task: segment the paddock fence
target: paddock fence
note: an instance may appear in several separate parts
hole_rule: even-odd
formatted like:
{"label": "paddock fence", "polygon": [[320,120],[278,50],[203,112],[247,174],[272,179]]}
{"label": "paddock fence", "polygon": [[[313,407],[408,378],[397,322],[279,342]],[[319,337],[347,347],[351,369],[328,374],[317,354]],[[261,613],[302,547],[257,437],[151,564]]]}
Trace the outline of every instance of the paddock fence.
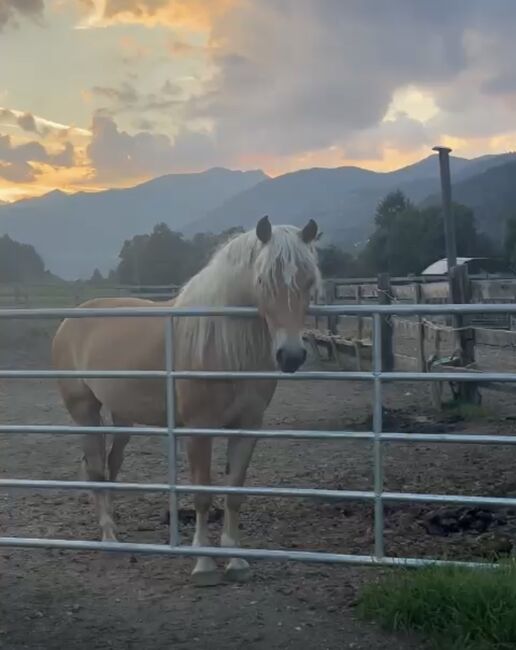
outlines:
{"label": "paddock fence", "polygon": [[171,299],[176,295],[179,289],[178,285],[116,285],[106,282],[99,283],[87,282],[64,282],[32,283],[0,283],[0,308],[25,308],[66,307],[77,306],[91,298],[112,297],[139,297],[159,301]]}
{"label": "paddock fence", "polygon": [[[394,315],[384,318],[383,351],[383,368],[390,370],[429,372],[444,370],[455,373],[510,370],[516,366],[516,318],[509,308],[497,313],[484,308],[477,313],[448,315],[444,314]],[[323,299],[326,304],[365,305],[424,305],[454,304],[512,305],[516,304],[516,278],[468,276],[466,268],[459,266],[452,270],[450,283],[447,276],[390,278],[385,273],[375,278],[351,279],[330,279],[325,282]],[[342,369],[367,370],[373,367],[372,342],[372,320],[370,316],[343,315],[312,318],[308,325],[305,338],[321,361],[331,359]],[[483,382],[482,389],[515,393],[515,386]],[[437,407],[441,404],[443,386],[435,385],[434,398]],[[460,388],[455,381],[449,384],[456,393]],[[471,387],[463,387],[463,393],[472,393]],[[480,392],[475,390],[476,400],[480,400]]]}
{"label": "paddock fence", "polygon": [[[384,369],[382,348],[390,318],[431,317],[440,316],[467,317],[483,312],[493,314],[505,312],[516,314],[516,305],[492,304],[485,305],[465,304],[432,305],[401,304],[335,305],[314,306],[309,310],[312,318],[338,318],[343,316],[370,318],[372,323],[372,369],[367,371],[321,370],[285,374],[278,372],[237,372],[179,371],[174,368],[174,319],[191,316],[257,317],[257,309],[228,307],[219,309],[158,307],[147,309],[0,309],[0,319],[47,319],[109,317],[157,317],[166,319],[164,369],[153,371],[98,371],[0,370],[0,378],[6,380],[74,378],[122,378],[161,379],[166,384],[167,406],[166,427],[98,427],[0,424],[0,434],[16,435],[78,435],[94,433],[158,436],[165,440],[168,454],[168,483],[130,483],[21,479],[0,479],[0,490],[24,489],[41,490],[119,490],[129,492],[160,492],[168,494],[170,505],[170,536],[168,544],[154,544],[0,536],[0,546],[8,547],[70,549],[186,556],[237,557],[248,559],[418,567],[429,564],[457,564],[475,567],[495,566],[493,564],[473,562],[454,562],[438,559],[385,556],[384,548],[384,504],[389,503],[426,503],[516,507],[516,498],[502,498],[477,495],[433,494],[385,491],[383,477],[385,444],[408,443],[450,443],[504,445],[516,445],[516,436],[459,434],[388,433],[383,431],[383,411],[382,388],[386,382],[432,382],[458,380],[470,384],[480,381],[516,383],[516,373],[499,373],[403,372]],[[367,502],[374,506],[374,553],[359,555],[299,550],[248,548],[192,547],[181,543],[178,527],[178,500],[181,495],[201,492],[214,494],[347,500]],[[180,379],[212,381],[220,380],[341,381],[358,381],[371,383],[373,393],[373,416],[371,431],[267,430],[233,430],[178,427],[176,420],[175,382]],[[369,491],[273,487],[240,487],[179,484],[177,480],[177,439],[189,436],[229,437],[233,436],[269,439],[360,440],[370,444],[374,470],[374,489]]]}

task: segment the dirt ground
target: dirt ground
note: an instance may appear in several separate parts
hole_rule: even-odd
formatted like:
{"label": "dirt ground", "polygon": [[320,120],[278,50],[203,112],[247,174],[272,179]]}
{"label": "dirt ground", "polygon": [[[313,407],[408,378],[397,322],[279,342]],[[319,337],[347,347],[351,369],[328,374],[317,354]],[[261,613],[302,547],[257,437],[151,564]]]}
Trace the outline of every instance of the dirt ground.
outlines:
{"label": "dirt ground", "polygon": [[[426,647],[420,640],[392,637],[357,619],[354,606],[361,585],[380,576],[377,569],[261,562],[255,564],[251,583],[197,590],[189,584],[190,559],[4,549],[0,552],[0,649],[14,650],[170,649],[337,649],[400,650]],[[242,519],[245,546],[317,550],[361,554],[372,552],[372,507],[361,503],[254,498],[246,503]],[[392,444],[385,447],[385,483],[388,490],[506,496],[516,495],[516,476],[513,448],[458,445]],[[516,535],[514,513],[444,511],[434,506],[405,505],[386,508],[386,551],[389,555],[480,558],[493,551],[508,552]],[[372,489],[372,448],[369,442],[259,441],[247,483],[251,485],[360,489]],[[371,426],[371,386],[364,384],[328,382],[300,383],[282,383],[267,414],[266,427],[364,430]],[[96,521],[87,496],[83,493],[21,490],[0,493],[0,529],[4,535],[97,539]],[[482,417],[471,421],[432,412],[428,386],[400,384],[385,386],[386,429],[401,431],[514,433],[516,408],[504,395],[485,393]],[[80,441],[75,437],[27,436],[0,436],[0,477],[74,479],[79,475]],[[0,381],[0,410],[2,423],[64,424],[69,421],[52,381]],[[162,516],[167,506],[164,495],[120,495],[115,498],[120,537],[124,541],[165,543],[169,532]],[[136,438],[129,445],[120,481],[166,481],[165,449],[161,440]],[[0,347],[1,367],[49,367],[47,339],[30,337],[14,348]],[[215,481],[224,482],[223,445],[216,452]],[[194,527],[186,515],[181,524],[182,541],[190,543]],[[211,524],[215,543],[220,533],[220,520]],[[181,482],[189,482],[182,458]],[[190,501],[185,497],[180,506],[190,508]]]}

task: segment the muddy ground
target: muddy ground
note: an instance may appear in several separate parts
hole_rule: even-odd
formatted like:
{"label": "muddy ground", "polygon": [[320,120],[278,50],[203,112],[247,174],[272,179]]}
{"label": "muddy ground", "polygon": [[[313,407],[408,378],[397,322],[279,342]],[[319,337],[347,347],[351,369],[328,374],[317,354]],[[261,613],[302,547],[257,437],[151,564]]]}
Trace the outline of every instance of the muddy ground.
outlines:
{"label": "muddy ground", "polygon": [[[378,579],[377,569],[259,562],[254,564],[254,579],[247,585],[197,589],[189,585],[190,560],[155,557],[106,556],[89,552],[0,550],[0,648],[8,650],[115,649],[165,650],[170,648],[335,649],[401,650],[425,647],[421,640],[391,637],[358,619],[355,612],[357,594],[363,582]],[[246,503],[242,519],[245,546],[318,550],[360,554],[372,552],[372,507],[360,503],[254,498]],[[507,496],[516,494],[515,452],[512,448],[462,445],[388,444],[385,455],[385,483],[388,490]],[[386,508],[386,551],[389,555],[447,557],[469,559],[507,553],[516,539],[516,520],[510,511],[442,510],[433,506],[404,505]],[[333,442],[260,441],[249,473],[249,485],[372,489],[372,451],[370,443],[357,441]],[[267,414],[266,427],[364,430],[370,427],[371,389],[366,383],[282,383]],[[97,539],[95,518],[87,496],[76,492],[20,491],[0,493],[0,529],[4,535]],[[386,429],[401,431],[513,433],[516,427],[516,407],[507,396],[485,392],[483,410],[464,420],[454,414],[432,412],[428,386],[399,384],[385,386]],[[0,477],[70,479],[78,477],[80,453],[78,438],[49,436],[0,436]],[[0,381],[0,410],[2,422],[34,424],[69,422],[52,381]],[[120,495],[115,498],[120,538],[125,541],[166,543],[168,530],[162,518],[167,505],[164,495]],[[137,438],[129,445],[120,480],[145,482],[166,481],[165,449],[161,440]],[[1,367],[49,367],[47,337],[25,336],[12,346],[0,346]],[[224,482],[223,445],[216,453],[215,481]],[[183,541],[190,542],[194,529],[187,515],[180,526]],[[220,520],[212,524],[214,543],[220,532]],[[181,482],[189,481],[182,461]],[[180,506],[188,509],[191,503],[185,497]]]}

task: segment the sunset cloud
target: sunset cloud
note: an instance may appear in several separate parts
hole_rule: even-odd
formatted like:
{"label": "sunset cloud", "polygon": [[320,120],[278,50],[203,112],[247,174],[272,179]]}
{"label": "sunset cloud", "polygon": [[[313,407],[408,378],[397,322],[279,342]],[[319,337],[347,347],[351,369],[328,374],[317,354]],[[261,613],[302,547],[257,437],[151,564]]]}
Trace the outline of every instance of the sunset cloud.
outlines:
{"label": "sunset cloud", "polygon": [[21,144],[14,144],[11,137],[7,135],[0,135],[0,176],[5,180],[17,183],[26,183],[35,181],[37,176],[41,171],[37,163],[54,167],[70,167],[74,165],[74,146],[68,142],[58,153],[51,153],[37,141],[31,141]]}
{"label": "sunset cloud", "polygon": [[91,141],[87,148],[87,154],[94,172],[95,180],[114,181],[126,178],[140,178],[152,175],[165,173],[173,168],[174,158],[174,153],[172,144],[168,136],[161,134],[153,134],[146,132],[140,132],[133,135],[119,129],[111,117],[105,115],[97,114],[93,120]]}
{"label": "sunset cloud", "polygon": [[137,103],[139,97],[137,92],[133,86],[127,82],[125,82],[118,88],[95,86],[90,90],[93,94],[124,105]]}
{"label": "sunset cloud", "polygon": [[0,106],[0,125],[10,124],[19,126],[25,130],[32,130],[25,127],[34,123],[36,130],[45,131],[50,131],[67,135],[74,135],[80,137],[90,137],[92,133],[88,130],[60,123],[40,116],[25,112]]}
{"label": "sunset cloud", "polygon": [[[516,148],[514,113],[516,109],[516,41],[513,34],[516,15],[515,0],[435,0],[431,2],[408,0],[125,0],[0,1],[1,59],[11,63],[0,68],[0,132],[10,136],[9,155],[33,141],[43,147],[18,151],[19,161],[1,159],[0,199],[8,182],[34,192],[55,182],[68,189],[122,186],[168,172],[201,170],[214,165],[245,168],[263,167],[267,173],[277,174],[303,167],[357,164],[376,169],[391,169],[428,155],[434,143],[449,143],[457,155],[473,156]],[[31,62],[47,55],[52,55],[52,75],[34,76]],[[32,18],[42,25],[34,29]]]}
{"label": "sunset cloud", "polygon": [[142,24],[150,27],[158,25],[167,25],[171,27],[198,30],[209,30],[214,19],[221,16],[235,4],[235,0],[82,0],[82,4],[87,7],[87,16],[81,24],[81,28],[104,27],[114,24]]}
{"label": "sunset cloud", "polygon": [[37,132],[37,127],[36,122],[34,116],[30,113],[24,113],[17,118],[17,123],[23,130],[31,132]]}
{"label": "sunset cloud", "polygon": [[29,18],[34,20],[38,20],[42,17],[44,9],[44,4],[43,0],[0,0],[0,31],[8,24],[18,26],[18,18]]}

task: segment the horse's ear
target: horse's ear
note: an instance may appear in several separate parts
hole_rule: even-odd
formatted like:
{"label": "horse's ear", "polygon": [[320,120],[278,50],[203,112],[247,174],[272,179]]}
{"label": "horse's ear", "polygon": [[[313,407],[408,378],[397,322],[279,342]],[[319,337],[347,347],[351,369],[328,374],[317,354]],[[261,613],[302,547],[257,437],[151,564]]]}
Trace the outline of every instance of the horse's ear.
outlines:
{"label": "horse's ear", "polygon": [[300,234],[302,241],[307,244],[312,242],[317,236],[318,227],[316,222],[312,218],[308,223],[302,230]]}
{"label": "horse's ear", "polygon": [[263,244],[267,244],[270,240],[272,235],[272,227],[269,220],[268,216],[263,216],[258,222],[256,228],[256,234],[258,238]]}

